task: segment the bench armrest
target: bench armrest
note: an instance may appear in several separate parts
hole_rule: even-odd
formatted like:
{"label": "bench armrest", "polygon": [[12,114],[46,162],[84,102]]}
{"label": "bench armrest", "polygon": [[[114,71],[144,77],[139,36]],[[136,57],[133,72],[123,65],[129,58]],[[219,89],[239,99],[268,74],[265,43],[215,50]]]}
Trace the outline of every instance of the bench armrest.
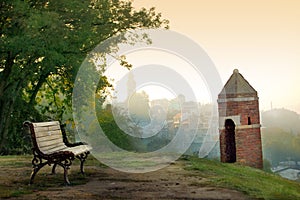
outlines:
{"label": "bench armrest", "polygon": [[63,140],[63,141],[67,147],[73,147],[81,145],[87,145],[87,143],[81,142],[70,143],[68,140],[66,133],[65,126],[65,124],[61,124],[60,126],[62,134]]}

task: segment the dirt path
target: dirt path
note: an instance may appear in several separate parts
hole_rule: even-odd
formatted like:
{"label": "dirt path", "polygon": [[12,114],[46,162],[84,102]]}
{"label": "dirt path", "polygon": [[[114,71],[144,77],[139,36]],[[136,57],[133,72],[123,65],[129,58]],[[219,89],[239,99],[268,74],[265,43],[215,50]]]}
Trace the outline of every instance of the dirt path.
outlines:
{"label": "dirt path", "polygon": [[100,168],[87,166],[88,169],[93,171],[93,175],[88,177],[88,183],[83,185],[59,187],[57,188],[52,188],[46,191],[36,191],[31,194],[22,196],[14,199],[240,199],[250,199],[241,193],[236,191],[208,186],[205,179],[196,174],[198,172],[184,170],[181,162],[176,162],[176,163],[158,171],[141,174],[134,174],[118,172],[110,168]]}

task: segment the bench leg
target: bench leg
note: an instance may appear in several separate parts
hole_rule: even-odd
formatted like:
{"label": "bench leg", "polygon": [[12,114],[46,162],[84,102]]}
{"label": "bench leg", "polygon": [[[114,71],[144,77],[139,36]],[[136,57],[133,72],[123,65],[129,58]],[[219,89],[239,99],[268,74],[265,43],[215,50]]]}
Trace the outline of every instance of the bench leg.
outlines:
{"label": "bench leg", "polygon": [[80,170],[81,174],[84,174],[84,168],[83,170],[84,163],[86,159],[88,156],[89,152],[84,152],[86,153],[81,154],[77,156],[76,156],[80,161],[81,162],[80,165]]}
{"label": "bench leg", "polygon": [[67,166],[61,163],[56,163],[59,165],[64,169],[64,180],[66,185],[70,185],[70,182],[68,178],[68,172],[69,166]]}
{"label": "bench leg", "polygon": [[35,176],[41,168],[48,164],[46,161],[45,163],[41,163],[37,165],[34,165],[31,175],[30,182],[29,184],[32,184]]}
{"label": "bench leg", "polygon": [[57,164],[55,163],[52,168],[52,174],[56,174],[56,168]]}
{"label": "bench leg", "polygon": [[64,180],[67,185],[70,185],[70,182],[68,178],[68,167],[65,167],[64,170]]}

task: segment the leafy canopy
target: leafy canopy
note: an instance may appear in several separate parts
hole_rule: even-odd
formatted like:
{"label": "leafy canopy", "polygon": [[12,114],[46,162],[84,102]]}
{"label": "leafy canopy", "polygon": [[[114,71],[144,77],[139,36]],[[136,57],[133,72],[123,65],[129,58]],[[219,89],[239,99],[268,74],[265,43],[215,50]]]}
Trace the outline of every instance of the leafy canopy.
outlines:
{"label": "leafy canopy", "polygon": [[[154,8],[148,9],[134,10],[131,1],[119,0],[62,0],[58,1],[50,0],[2,0],[0,4],[0,126],[0,154],[10,153],[21,146],[25,146],[21,129],[21,125],[24,120],[30,120],[37,121],[45,119],[45,114],[60,121],[66,109],[70,107],[73,84],[78,68],[87,54],[99,43],[119,33],[140,28],[149,28],[168,27],[168,22],[162,18],[160,14],[156,14]],[[104,89],[110,85],[105,77],[101,77],[99,88]],[[126,61],[120,56],[121,63],[126,66]],[[112,53],[113,47],[105,52]]]}

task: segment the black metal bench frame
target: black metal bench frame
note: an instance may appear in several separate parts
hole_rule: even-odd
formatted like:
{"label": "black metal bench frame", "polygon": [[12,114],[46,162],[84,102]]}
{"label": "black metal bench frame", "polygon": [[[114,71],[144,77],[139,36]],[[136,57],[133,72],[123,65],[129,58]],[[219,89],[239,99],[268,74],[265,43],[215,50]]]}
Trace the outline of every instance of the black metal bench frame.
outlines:
{"label": "black metal bench frame", "polygon": [[52,170],[52,174],[55,174],[56,166],[58,165],[62,167],[64,171],[64,180],[67,185],[71,184],[68,178],[68,171],[74,159],[77,158],[80,160],[80,172],[84,175],[84,168],[83,170],[84,163],[88,156],[90,152],[89,150],[83,152],[77,155],[72,152],[72,147],[76,147],[82,145],[89,146],[81,142],[74,143],[70,143],[67,138],[64,126],[60,124],[60,130],[62,134],[62,138],[64,143],[68,148],[47,154],[43,153],[40,149],[37,142],[35,129],[32,122],[27,121],[23,123],[24,128],[29,129],[32,141],[33,147],[32,146],[33,155],[32,164],[33,168],[30,179],[30,184],[32,184],[36,174],[38,173],[40,169],[47,165],[51,166],[53,164]]}

